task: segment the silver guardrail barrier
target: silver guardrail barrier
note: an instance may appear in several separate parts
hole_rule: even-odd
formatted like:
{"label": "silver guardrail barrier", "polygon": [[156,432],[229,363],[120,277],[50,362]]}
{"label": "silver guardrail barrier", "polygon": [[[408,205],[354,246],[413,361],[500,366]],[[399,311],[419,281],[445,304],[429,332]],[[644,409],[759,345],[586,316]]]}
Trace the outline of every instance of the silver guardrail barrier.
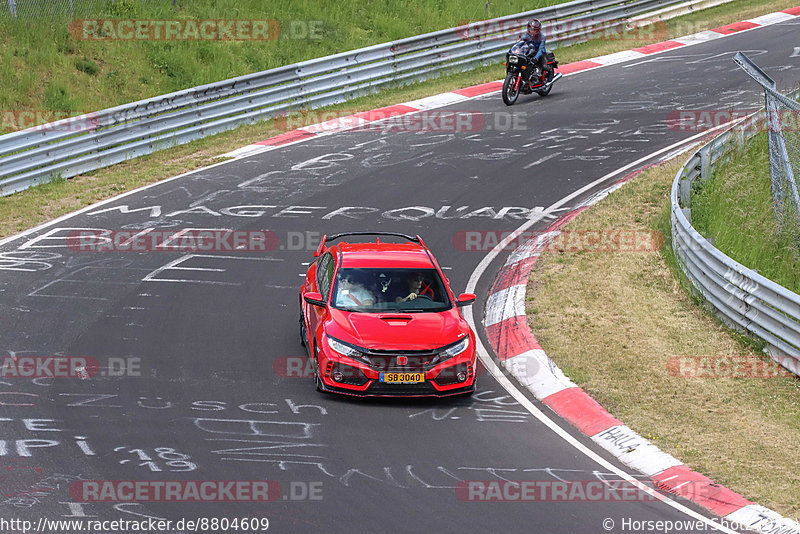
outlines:
{"label": "silver guardrail barrier", "polygon": [[438,76],[442,72],[464,70],[499,60],[532,17],[543,19],[551,47],[584,41],[594,32],[626,31],[629,19],[637,17],[636,25],[642,25],[641,16],[651,12],[662,12],[665,7],[684,5],[687,12],[721,0],[576,0],[563,4],[475,23],[311,60],[188,89],[0,136],[0,195],[7,195],[59,177],[67,178],[247,124],[269,119],[279,113],[336,104],[377,91],[382,87],[402,85]]}
{"label": "silver guardrail barrier", "polygon": [[[769,118],[763,110],[756,115],[741,120],[694,153],[678,171],[671,187],[671,224],[672,246],[680,267],[695,290],[714,308],[716,315],[732,328],[763,340],[771,357],[783,367],[796,375],[800,375],[800,296],[731,259],[713,246],[712,242],[701,235],[691,224],[691,197],[692,183],[697,180],[707,180],[717,162],[726,158],[732,143],[742,144],[766,125]],[[787,97],[796,100],[800,90],[796,90]]]}

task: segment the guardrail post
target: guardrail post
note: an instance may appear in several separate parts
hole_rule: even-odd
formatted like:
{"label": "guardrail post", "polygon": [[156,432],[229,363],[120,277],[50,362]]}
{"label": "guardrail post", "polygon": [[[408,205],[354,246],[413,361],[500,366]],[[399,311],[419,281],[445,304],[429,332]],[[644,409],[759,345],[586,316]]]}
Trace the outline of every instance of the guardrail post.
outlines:
{"label": "guardrail post", "polygon": [[688,179],[682,179],[679,183],[679,188],[680,202],[681,206],[687,209],[691,209],[691,188],[692,182]]}
{"label": "guardrail post", "polygon": [[17,18],[16,1],[14,0],[8,0],[8,5],[11,16],[16,19]]}
{"label": "guardrail post", "polygon": [[710,145],[701,149],[700,154],[700,175],[701,181],[705,181],[710,178],[711,168],[711,158]]}

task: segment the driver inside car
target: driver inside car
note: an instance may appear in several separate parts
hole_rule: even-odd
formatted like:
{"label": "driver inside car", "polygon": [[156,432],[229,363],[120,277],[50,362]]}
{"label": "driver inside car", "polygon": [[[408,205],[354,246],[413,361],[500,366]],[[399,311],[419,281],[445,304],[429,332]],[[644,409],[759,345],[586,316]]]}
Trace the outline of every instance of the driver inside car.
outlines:
{"label": "driver inside car", "polygon": [[395,302],[405,302],[416,299],[422,296],[434,301],[434,292],[422,273],[413,273],[406,278],[406,283],[408,288],[408,292],[405,297],[400,296],[396,297]]}

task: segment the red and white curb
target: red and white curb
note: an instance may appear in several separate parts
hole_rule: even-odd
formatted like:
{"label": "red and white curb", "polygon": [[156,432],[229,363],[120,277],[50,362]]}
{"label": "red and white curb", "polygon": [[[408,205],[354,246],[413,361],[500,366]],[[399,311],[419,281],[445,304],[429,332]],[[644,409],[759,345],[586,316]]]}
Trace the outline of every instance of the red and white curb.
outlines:
{"label": "red and white curb", "polygon": [[664,452],[618,420],[568,378],[545,353],[528,326],[525,305],[527,283],[531,270],[544,248],[568,222],[631,179],[639,170],[597,193],[551,224],[540,234],[522,244],[512,252],[494,280],[488,296],[484,318],[486,336],[501,365],[539,400],[625,464],[647,475],[658,488],[685,498],[700,505],[729,522],[763,533],[800,534],[800,524],[760,505],[755,504],[729,489],[715,483],[707,477],[692,470],[679,460]]}
{"label": "red and white curb", "polygon": [[[273,137],[240,148],[216,157],[225,158],[240,158],[247,157],[313,138],[363,127],[368,124],[426,110],[438,108],[469,100],[499,91],[503,87],[501,80],[443,93],[404,103],[354,114],[342,117],[331,111],[331,120],[291,130]],[[648,56],[681,47],[702,43],[737,33],[794,19],[800,16],[800,6],[796,7],[666,41],[559,66],[559,72],[566,76],[572,74]]]}

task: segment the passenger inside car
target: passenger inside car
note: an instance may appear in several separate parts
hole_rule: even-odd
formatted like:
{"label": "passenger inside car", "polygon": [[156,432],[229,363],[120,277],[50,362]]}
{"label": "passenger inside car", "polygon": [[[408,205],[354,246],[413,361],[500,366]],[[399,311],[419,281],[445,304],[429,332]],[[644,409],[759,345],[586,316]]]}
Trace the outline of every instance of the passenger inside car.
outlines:
{"label": "passenger inside car", "polygon": [[375,305],[375,297],[366,287],[355,271],[351,270],[347,270],[340,273],[337,279],[337,287],[336,306],[351,308],[354,307],[367,307]]}

